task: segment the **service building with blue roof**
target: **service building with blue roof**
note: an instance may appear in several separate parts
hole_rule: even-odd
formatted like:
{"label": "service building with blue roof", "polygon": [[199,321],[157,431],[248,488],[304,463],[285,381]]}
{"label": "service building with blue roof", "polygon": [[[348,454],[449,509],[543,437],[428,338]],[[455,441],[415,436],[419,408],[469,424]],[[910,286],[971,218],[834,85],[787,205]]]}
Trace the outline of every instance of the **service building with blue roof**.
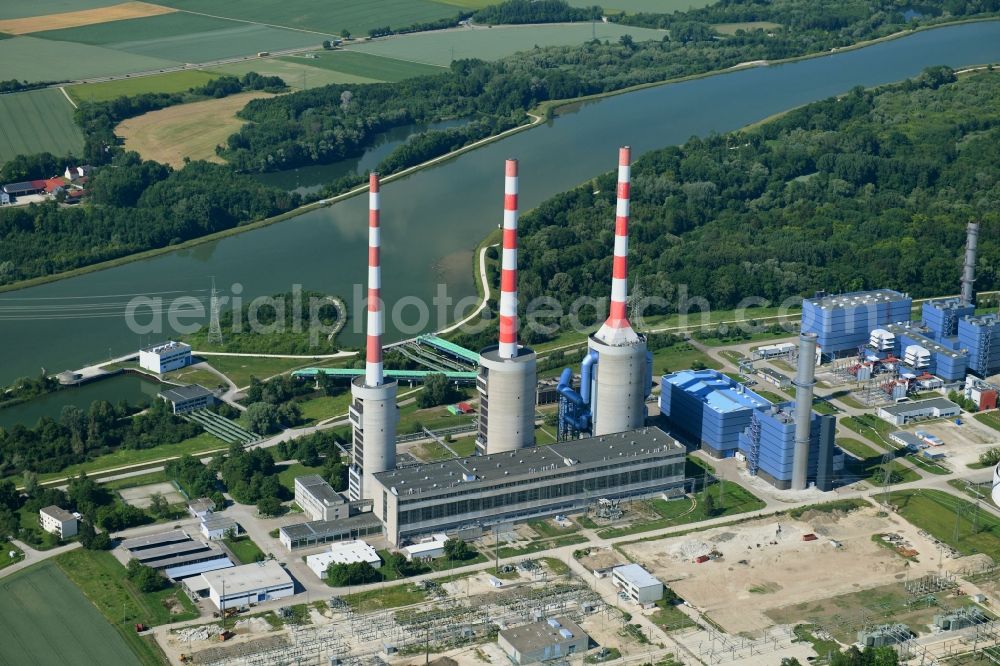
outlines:
{"label": "service building with blue roof", "polygon": [[661,381],[660,411],[670,431],[717,458],[734,456],[738,447],[740,433],[750,425],[752,411],[769,408],[771,403],[736,381],[718,371],[708,370],[686,370],[664,375]]}

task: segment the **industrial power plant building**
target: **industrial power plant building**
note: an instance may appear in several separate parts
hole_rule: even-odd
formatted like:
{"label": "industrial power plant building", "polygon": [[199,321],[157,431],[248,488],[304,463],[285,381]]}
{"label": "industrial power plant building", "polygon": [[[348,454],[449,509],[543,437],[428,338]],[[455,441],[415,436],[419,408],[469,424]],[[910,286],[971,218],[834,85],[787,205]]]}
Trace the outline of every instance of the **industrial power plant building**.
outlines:
{"label": "industrial power plant building", "polygon": [[545,662],[566,663],[574,655],[582,655],[589,647],[589,636],[575,623],[563,616],[503,630],[498,633],[498,645],[514,664],[521,665]]}
{"label": "industrial power plant building", "polygon": [[868,342],[871,331],[889,324],[909,320],[913,300],[908,295],[889,289],[872,290],[838,295],[826,295],[803,300],[801,332],[811,332],[817,334],[817,343],[824,356],[842,356],[856,354],[858,350]]}
{"label": "industrial power plant building", "polygon": [[[780,489],[792,488],[795,438],[794,402],[789,402],[771,406],[754,414],[754,422],[739,436],[739,450],[746,457],[748,470]],[[807,481],[815,484],[818,489],[826,491],[833,488],[836,473],[842,471],[845,461],[843,453],[835,448],[836,417],[810,412],[810,427]]]}
{"label": "industrial power plant building", "polygon": [[169,341],[141,349],[139,353],[139,367],[154,373],[161,374],[187,366],[192,362],[192,347],[184,342]]}
{"label": "industrial power plant building", "polygon": [[752,411],[768,408],[771,403],[739,383],[718,371],[708,369],[699,371],[687,370],[662,376],[659,402],[660,412],[670,431],[717,458],[734,456],[738,448],[740,435],[750,424]]}
{"label": "industrial power plant building", "polygon": [[315,521],[332,521],[347,517],[349,513],[349,506],[346,500],[332,488],[330,484],[319,475],[308,475],[294,478],[294,498],[297,505]]}
{"label": "industrial power plant building", "polygon": [[554,445],[411,466],[375,474],[374,514],[382,519],[388,541],[396,546],[421,535],[450,531],[470,525],[482,526],[583,509],[601,497],[616,498],[664,493],[684,493],[685,448],[657,427],[637,430],[558,443]]}
{"label": "industrial power plant building", "polygon": [[185,580],[184,586],[194,594],[203,597],[207,596],[221,610],[249,605],[292,596],[294,592],[294,581],[276,560],[267,561],[208,572]]}

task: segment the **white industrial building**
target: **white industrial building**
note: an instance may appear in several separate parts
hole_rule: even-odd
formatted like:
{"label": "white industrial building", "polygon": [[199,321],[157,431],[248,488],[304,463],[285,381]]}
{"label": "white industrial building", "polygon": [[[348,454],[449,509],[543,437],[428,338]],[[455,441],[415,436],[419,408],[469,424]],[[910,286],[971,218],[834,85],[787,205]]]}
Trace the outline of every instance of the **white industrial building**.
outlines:
{"label": "white industrial building", "polygon": [[231,518],[226,516],[209,513],[201,519],[200,528],[201,533],[206,539],[213,540],[219,540],[224,539],[230,531],[233,536],[238,536],[241,530],[236,521]]}
{"label": "white industrial building", "polygon": [[60,539],[65,539],[74,536],[78,533],[78,526],[79,522],[78,518],[68,511],[67,511],[55,505],[43,508],[39,512],[39,521],[42,528],[47,532],[59,535]]}
{"label": "white industrial building", "polygon": [[192,348],[187,343],[172,341],[151,346],[140,350],[139,355],[139,364],[141,368],[159,374],[182,368],[190,364],[192,360]]}
{"label": "white industrial building", "polygon": [[203,597],[207,597],[220,609],[238,607],[289,597],[294,594],[294,582],[292,578],[278,562],[273,560],[267,560],[262,562],[207,572],[185,580],[184,585],[193,593]]}
{"label": "white industrial building", "polygon": [[432,559],[443,556],[445,552],[444,547],[447,537],[444,533],[439,533],[403,548],[401,551],[408,561]]}
{"label": "white industrial building", "polygon": [[900,426],[919,419],[938,418],[947,418],[958,416],[961,412],[960,407],[952,401],[942,398],[931,398],[933,399],[922,400],[881,407],[877,411],[877,415],[895,425]]}
{"label": "white industrial building", "polygon": [[504,651],[514,664],[523,665],[558,659],[566,660],[573,655],[582,655],[589,647],[589,636],[574,622],[563,616],[517,627],[501,630],[498,635],[498,645]]}
{"label": "white industrial building", "polygon": [[375,568],[380,568],[382,564],[380,557],[372,546],[361,540],[342,542],[331,544],[330,551],[307,556],[306,561],[307,566],[321,579],[325,578],[328,567],[332,564],[348,564],[366,562]]}
{"label": "white industrial building", "polygon": [[642,605],[654,603],[663,597],[663,586],[662,582],[645,570],[642,566],[635,563],[616,567],[612,571],[612,582],[635,603]]}
{"label": "white industrial building", "polygon": [[315,521],[333,521],[345,518],[349,515],[349,507],[347,501],[333,489],[331,485],[318,475],[309,475],[294,478],[294,499],[300,508]]}

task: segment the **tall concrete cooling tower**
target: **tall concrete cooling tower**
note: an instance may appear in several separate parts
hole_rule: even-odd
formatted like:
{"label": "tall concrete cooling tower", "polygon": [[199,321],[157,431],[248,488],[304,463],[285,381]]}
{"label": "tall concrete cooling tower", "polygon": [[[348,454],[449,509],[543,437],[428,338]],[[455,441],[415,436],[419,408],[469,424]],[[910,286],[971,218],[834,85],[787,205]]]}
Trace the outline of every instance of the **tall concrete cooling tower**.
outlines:
{"label": "tall concrete cooling tower", "polygon": [[380,207],[379,176],[374,173],[370,175],[369,214],[368,279],[366,367],[365,374],[354,379],[351,388],[353,400],[349,412],[353,433],[352,463],[349,472],[349,496],[351,500],[370,499],[373,486],[372,476],[377,473],[394,469],[396,464],[395,451],[396,428],[399,417],[396,403],[397,381],[384,381],[381,338],[384,327],[384,312],[380,293],[381,281],[380,258]]}
{"label": "tall concrete cooling tower", "polygon": [[481,454],[491,454],[533,446],[537,380],[536,354],[529,348],[518,345],[517,246],[518,204],[518,162],[510,158],[505,165],[505,183],[504,202],[499,344],[482,349],[480,356],[480,367],[477,385],[480,400],[477,441],[477,451]]}

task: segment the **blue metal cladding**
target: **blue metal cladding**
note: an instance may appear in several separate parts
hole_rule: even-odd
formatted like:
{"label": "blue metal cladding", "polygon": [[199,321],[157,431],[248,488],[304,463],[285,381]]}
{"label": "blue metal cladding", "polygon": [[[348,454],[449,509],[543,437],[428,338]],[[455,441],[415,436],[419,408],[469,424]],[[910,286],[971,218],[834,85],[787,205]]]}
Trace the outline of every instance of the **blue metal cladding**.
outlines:
{"label": "blue metal cladding", "polygon": [[935,359],[936,370],[935,374],[945,381],[958,381],[964,379],[967,372],[968,356],[964,355],[958,358],[945,354],[935,353],[931,355]]}
{"label": "blue metal cladding", "polygon": [[[760,442],[758,454],[758,469],[780,482],[791,482],[795,443],[794,402],[782,403],[780,410],[765,410],[757,414],[760,425]],[[820,415],[813,411],[811,417],[808,477],[811,481],[816,479],[819,463],[821,432]],[[745,455],[749,455],[751,443],[749,433],[745,431],[739,438],[739,450]]]}
{"label": "blue metal cladding", "polygon": [[974,306],[969,304],[962,304],[958,298],[950,298],[924,302],[921,309],[921,317],[925,326],[933,331],[932,337],[936,340],[956,335],[958,322],[962,317],[974,315]]}
{"label": "blue metal cladding", "polygon": [[816,333],[822,353],[838,355],[855,351],[861,346],[867,343],[872,330],[881,326],[910,319],[912,300],[909,296],[892,290],[879,290],[867,292],[858,292],[836,296],[803,300],[802,331]]}
{"label": "blue metal cladding", "polygon": [[968,350],[968,365],[970,370],[980,376],[985,376],[996,373],[1000,368],[1000,324],[995,313],[976,317],[964,317],[958,321],[958,339],[961,346]]}
{"label": "blue metal cladding", "polygon": [[732,457],[737,450],[740,435],[750,423],[752,410],[766,408],[770,403],[725,375],[713,370],[692,371],[688,370],[662,376],[661,383],[660,410],[670,429],[699,444],[715,457]]}

